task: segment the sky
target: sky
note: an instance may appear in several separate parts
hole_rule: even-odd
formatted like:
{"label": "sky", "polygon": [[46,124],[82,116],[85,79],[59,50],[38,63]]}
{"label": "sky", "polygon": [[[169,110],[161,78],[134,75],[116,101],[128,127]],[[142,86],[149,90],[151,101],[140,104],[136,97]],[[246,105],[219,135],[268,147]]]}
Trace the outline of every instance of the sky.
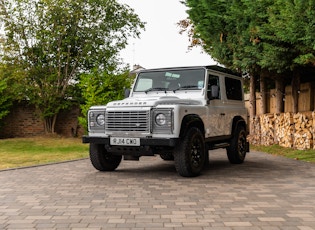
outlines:
{"label": "sky", "polygon": [[142,21],[146,22],[146,30],[141,32],[140,39],[136,39],[130,38],[128,47],[121,52],[124,62],[129,64],[131,68],[135,65],[139,65],[147,69],[150,68],[173,67],[187,66],[210,65],[218,64],[210,58],[210,56],[203,52],[201,48],[194,48],[188,51],[189,41],[187,34],[179,35],[179,28],[176,24],[181,20],[187,18],[186,7],[178,0],[118,0],[118,2],[126,4],[135,10],[136,13]]}

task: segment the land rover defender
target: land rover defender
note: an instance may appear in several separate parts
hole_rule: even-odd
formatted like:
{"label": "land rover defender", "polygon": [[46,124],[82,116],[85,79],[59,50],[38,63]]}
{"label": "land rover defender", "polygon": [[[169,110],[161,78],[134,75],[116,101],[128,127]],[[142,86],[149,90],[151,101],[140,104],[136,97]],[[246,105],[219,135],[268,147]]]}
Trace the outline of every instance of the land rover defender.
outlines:
{"label": "land rover defender", "polygon": [[129,160],[139,160],[140,157],[160,155],[163,160],[174,160],[175,167],[179,175],[186,177],[198,176],[209,161],[208,151],[217,148],[222,148],[226,149],[228,160],[233,164],[239,164],[243,162],[249,149],[247,138],[247,111],[244,104],[243,81],[242,77],[225,68],[217,66],[201,66],[199,67],[188,67],[153,69],[143,70],[138,73],[129,94],[125,99],[110,102],[106,105],[92,106],[88,112],[88,135],[83,136],[83,143],[90,143],[90,159],[93,166],[99,171],[113,171],[118,167],[122,159]]}

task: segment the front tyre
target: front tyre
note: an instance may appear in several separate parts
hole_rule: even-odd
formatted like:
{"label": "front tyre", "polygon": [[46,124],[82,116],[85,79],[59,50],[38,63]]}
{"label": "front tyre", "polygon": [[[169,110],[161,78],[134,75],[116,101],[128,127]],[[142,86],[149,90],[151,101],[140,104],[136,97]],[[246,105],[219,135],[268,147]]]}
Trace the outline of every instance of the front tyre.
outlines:
{"label": "front tyre", "polygon": [[107,152],[104,146],[104,145],[99,144],[95,144],[91,143],[90,146],[89,153],[90,151],[90,158],[91,162],[95,169],[99,170],[100,171],[114,171],[119,165],[122,159],[122,156],[112,155],[113,154]]}
{"label": "front tyre", "polygon": [[243,126],[237,126],[237,127],[234,134],[232,139],[231,140],[230,145],[227,149],[227,155],[230,163],[235,164],[240,164],[244,162],[246,155],[247,145],[246,136],[246,132]]}
{"label": "front tyre", "polygon": [[198,176],[201,172],[204,167],[206,158],[205,151],[205,145],[204,136],[198,128],[194,127],[189,129],[187,133],[183,138],[179,146],[175,150],[174,154],[175,166],[177,171],[181,176],[186,177],[191,177]]}

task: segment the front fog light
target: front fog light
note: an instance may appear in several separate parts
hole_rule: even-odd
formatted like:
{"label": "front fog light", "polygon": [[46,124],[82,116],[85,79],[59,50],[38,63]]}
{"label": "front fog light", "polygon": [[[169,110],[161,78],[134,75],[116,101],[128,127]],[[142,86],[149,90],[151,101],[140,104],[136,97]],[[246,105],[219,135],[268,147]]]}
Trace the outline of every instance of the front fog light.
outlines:
{"label": "front fog light", "polygon": [[105,116],[102,114],[101,114],[97,116],[96,121],[99,126],[103,126],[105,123]]}
{"label": "front fog light", "polygon": [[155,120],[155,121],[157,125],[162,126],[166,124],[166,116],[162,113],[160,113],[156,115]]}

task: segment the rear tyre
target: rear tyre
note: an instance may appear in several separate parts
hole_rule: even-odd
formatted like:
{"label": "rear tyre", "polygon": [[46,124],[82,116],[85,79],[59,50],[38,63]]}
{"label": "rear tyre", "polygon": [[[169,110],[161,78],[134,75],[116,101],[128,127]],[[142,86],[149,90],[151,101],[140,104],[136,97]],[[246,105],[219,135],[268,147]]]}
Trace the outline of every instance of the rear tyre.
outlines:
{"label": "rear tyre", "polygon": [[237,126],[237,127],[234,134],[232,139],[231,140],[230,145],[227,149],[227,155],[230,163],[235,164],[240,164],[244,162],[246,155],[247,144],[246,137],[246,132],[243,126]]}
{"label": "rear tyre", "polygon": [[107,152],[104,146],[104,145],[99,144],[95,144],[91,143],[90,146],[90,158],[91,162],[95,169],[99,170],[100,171],[114,171],[119,165],[122,159],[122,156],[115,155],[111,155],[113,154]]}
{"label": "rear tyre", "polygon": [[204,136],[198,128],[194,127],[189,129],[186,135],[182,140],[182,141],[179,145],[179,147],[175,149],[174,157],[175,159],[175,166],[177,171],[181,176],[186,177],[191,177],[198,176],[201,172],[204,167],[206,158],[205,151],[205,145]]}

